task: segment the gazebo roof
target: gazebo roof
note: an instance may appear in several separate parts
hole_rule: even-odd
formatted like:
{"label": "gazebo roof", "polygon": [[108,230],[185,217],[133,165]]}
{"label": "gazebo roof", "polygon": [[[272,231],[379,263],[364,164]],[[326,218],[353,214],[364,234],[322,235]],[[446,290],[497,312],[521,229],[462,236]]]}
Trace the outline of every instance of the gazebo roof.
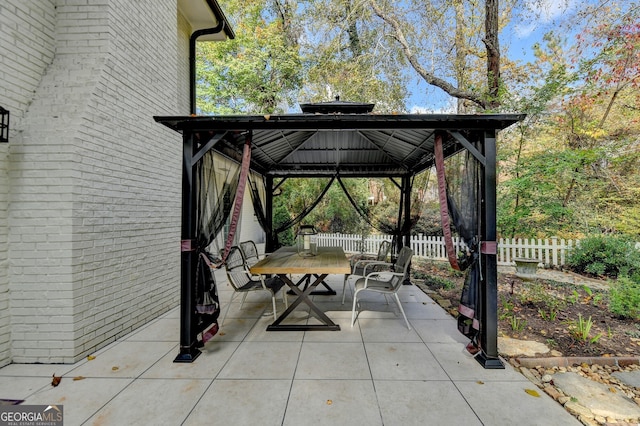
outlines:
{"label": "gazebo roof", "polygon": [[261,174],[275,177],[294,176],[300,177],[327,176],[337,174],[355,177],[377,177],[411,175],[432,167],[434,160],[434,136],[438,131],[443,134],[445,157],[468,147],[475,141],[483,141],[485,133],[501,130],[523,119],[523,114],[484,114],[470,115],[438,114],[382,115],[367,113],[302,113],[302,114],[234,116],[166,116],[154,117],[156,121],[178,132],[193,134],[200,146],[209,148],[213,143],[213,149],[226,156],[239,161],[247,133],[252,133],[252,169]]}

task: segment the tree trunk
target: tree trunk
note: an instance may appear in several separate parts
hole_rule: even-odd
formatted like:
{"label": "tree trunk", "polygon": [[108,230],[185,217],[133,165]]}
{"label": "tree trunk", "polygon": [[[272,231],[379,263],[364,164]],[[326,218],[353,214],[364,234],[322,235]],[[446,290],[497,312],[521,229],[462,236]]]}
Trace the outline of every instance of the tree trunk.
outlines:
{"label": "tree trunk", "polygon": [[485,6],[486,10],[485,21],[485,39],[483,40],[487,51],[487,65],[488,91],[489,99],[487,105],[490,108],[495,108],[499,106],[500,102],[499,98],[500,76],[500,54],[498,34],[499,30],[499,8],[498,6],[499,0],[486,0]]}

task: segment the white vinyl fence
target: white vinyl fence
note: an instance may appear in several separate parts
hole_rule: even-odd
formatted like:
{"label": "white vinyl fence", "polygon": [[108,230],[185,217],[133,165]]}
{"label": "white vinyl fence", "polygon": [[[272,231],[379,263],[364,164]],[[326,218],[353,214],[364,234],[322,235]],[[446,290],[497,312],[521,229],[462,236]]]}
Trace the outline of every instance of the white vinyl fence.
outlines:
{"label": "white vinyl fence", "polygon": [[[498,242],[497,265],[514,265],[514,258],[538,259],[541,265],[556,266],[561,266],[565,264],[568,253],[579,241],[560,239],[556,237],[541,239],[505,239],[501,238]],[[372,235],[364,238],[360,235],[340,234],[321,234],[317,235],[318,246],[341,246],[348,253],[364,253],[375,254],[381,241],[392,239],[386,235]],[[410,244],[415,256],[446,261],[447,257],[443,236],[425,236],[420,234],[412,236]],[[465,245],[456,237],[452,240],[457,250]],[[640,243],[636,243],[636,248],[640,249]]]}

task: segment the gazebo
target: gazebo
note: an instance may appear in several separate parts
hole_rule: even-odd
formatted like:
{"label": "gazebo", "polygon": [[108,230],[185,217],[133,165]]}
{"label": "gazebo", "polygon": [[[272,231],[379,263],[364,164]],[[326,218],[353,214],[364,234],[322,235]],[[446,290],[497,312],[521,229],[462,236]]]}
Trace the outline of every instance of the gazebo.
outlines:
{"label": "gazebo", "polygon": [[263,177],[266,189],[265,212],[266,251],[272,250],[275,244],[272,223],[274,179],[308,177],[386,177],[397,179],[402,196],[398,216],[397,245],[408,245],[411,228],[409,217],[413,177],[436,164],[439,150],[444,158],[466,150],[479,167],[476,217],[471,220],[478,224],[476,257],[478,286],[477,313],[478,342],[481,351],[476,358],[484,368],[505,368],[498,356],[497,338],[496,187],[496,133],[523,119],[525,115],[515,114],[374,114],[372,105],[337,101],[317,104],[302,104],[302,114],[229,116],[156,116],[156,121],[183,135],[183,170],[180,352],[176,362],[191,362],[199,355],[197,334],[203,330],[195,308],[195,291],[198,257],[198,231],[196,223],[199,190],[195,172],[199,163],[208,152],[216,152],[237,162],[247,155],[246,146],[250,145],[250,169]]}

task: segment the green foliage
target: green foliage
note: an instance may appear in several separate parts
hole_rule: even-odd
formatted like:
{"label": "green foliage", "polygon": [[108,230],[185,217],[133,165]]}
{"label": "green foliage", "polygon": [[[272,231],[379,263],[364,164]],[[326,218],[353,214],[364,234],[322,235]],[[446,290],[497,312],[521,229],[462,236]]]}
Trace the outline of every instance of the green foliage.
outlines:
{"label": "green foliage", "polygon": [[626,277],[621,277],[611,286],[609,298],[609,308],[610,312],[623,318],[628,318],[636,320],[640,320],[640,280]]}
{"label": "green foliage", "polygon": [[446,290],[451,290],[455,288],[455,283],[449,280],[440,277],[418,272],[414,272],[414,278],[422,279],[426,282],[424,283],[431,288],[440,288]]}
{"label": "green foliage", "polygon": [[570,331],[574,337],[578,340],[582,342],[597,343],[603,333],[600,333],[594,337],[590,337],[591,327],[592,329],[593,323],[592,318],[584,319],[581,314],[578,314],[578,320],[568,320]]}
{"label": "green foliage", "polygon": [[610,277],[614,279],[622,275],[629,275],[640,274],[640,251],[634,248],[635,243],[631,241],[627,238],[613,235],[596,235],[581,240],[579,246],[575,247],[570,254],[567,260],[567,266],[575,272],[583,274],[584,273]]}
{"label": "green foliage", "polygon": [[235,22],[236,39],[223,42],[202,42],[197,44],[197,70],[196,74],[197,90],[197,108],[199,113],[210,114],[266,113],[285,112],[287,106],[295,101],[296,94],[302,83],[302,59],[297,45],[291,41],[283,30],[282,18],[270,13],[267,2],[259,0],[231,1],[225,4],[225,11],[231,15]]}

